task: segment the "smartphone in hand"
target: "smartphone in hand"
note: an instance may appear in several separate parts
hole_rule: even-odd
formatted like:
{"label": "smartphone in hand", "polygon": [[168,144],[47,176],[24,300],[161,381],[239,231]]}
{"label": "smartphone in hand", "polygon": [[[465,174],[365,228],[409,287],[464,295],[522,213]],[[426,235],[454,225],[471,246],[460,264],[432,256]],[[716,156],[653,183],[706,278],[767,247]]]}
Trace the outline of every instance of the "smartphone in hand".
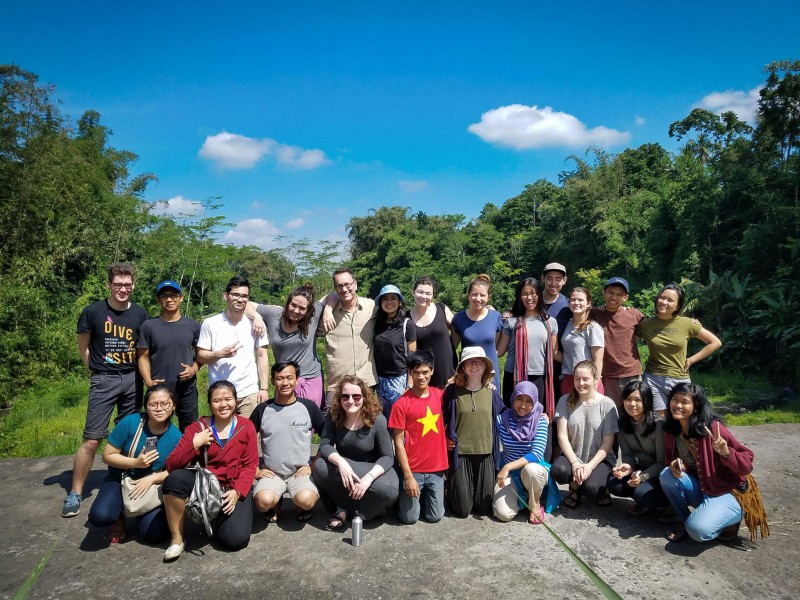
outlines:
{"label": "smartphone in hand", "polygon": [[152,437],[147,437],[145,442],[144,451],[146,454],[154,450],[157,450],[157,446],[158,438],[154,436]]}

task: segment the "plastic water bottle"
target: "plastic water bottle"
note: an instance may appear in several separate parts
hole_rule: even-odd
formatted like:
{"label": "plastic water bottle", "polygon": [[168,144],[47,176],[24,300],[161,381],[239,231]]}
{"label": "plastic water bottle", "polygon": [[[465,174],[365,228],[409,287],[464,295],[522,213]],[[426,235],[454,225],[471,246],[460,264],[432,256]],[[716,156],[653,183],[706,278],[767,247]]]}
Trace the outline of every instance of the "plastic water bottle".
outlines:
{"label": "plastic water bottle", "polygon": [[360,514],[356,512],[352,520],[352,532],[351,537],[353,546],[358,547],[362,546],[363,519]]}

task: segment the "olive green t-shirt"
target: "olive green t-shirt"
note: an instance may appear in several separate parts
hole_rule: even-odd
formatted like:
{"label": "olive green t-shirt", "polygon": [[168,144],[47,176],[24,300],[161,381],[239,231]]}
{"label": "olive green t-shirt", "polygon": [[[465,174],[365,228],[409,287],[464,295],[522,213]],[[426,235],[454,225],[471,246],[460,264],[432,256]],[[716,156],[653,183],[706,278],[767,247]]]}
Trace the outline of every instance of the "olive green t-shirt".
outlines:
{"label": "olive green t-shirt", "polygon": [[493,450],[492,438],[493,428],[492,401],[492,391],[485,387],[475,393],[460,387],[456,389],[456,413],[455,417],[456,433],[458,440],[458,454],[463,455],[480,455],[491,454]]}
{"label": "olive green t-shirt", "polygon": [[701,329],[701,325],[693,323],[691,319],[681,316],[677,316],[665,321],[656,317],[644,319],[636,328],[636,335],[646,341],[650,353],[646,368],[646,372],[656,375],[679,378],[686,377],[685,365],[688,340],[697,336]]}

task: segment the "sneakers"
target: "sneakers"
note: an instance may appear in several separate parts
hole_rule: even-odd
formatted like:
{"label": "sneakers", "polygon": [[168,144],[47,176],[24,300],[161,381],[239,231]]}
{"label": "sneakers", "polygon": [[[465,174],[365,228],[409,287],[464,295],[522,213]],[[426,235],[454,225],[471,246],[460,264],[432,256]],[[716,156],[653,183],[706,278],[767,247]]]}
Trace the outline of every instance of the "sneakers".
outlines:
{"label": "sneakers", "polygon": [[82,496],[73,490],[68,495],[64,503],[61,514],[65,518],[73,517],[79,514],[82,500]]}

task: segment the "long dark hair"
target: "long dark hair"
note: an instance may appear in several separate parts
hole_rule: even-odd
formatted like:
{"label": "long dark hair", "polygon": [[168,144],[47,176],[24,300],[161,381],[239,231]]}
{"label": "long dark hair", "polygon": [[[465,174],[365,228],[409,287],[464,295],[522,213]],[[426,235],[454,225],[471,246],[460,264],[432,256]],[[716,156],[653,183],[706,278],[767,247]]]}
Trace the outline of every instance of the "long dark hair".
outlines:
{"label": "long dark hair", "polygon": [[623,404],[618,421],[619,427],[623,432],[631,434],[634,433],[634,427],[632,419],[625,409],[624,404],[625,399],[635,391],[639,391],[642,400],[643,406],[644,417],[646,424],[644,435],[648,436],[654,432],[656,427],[656,416],[653,405],[653,394],[650,385],[644,380],[632,381],[627,383],[622,392],[622,398]]}
{"label": "long dark hair", "polygon": [[[539,281],[531,277],[526,277],[519,281],[516,287],[513,305],[511,309],[511,314],[515,317],[524,317],[526,313],[526,309],[521,298],[521,293],[525,287],[532,287],[537,295],[537,298],[535,310],[538,316],[542,319],[547,319],[547,314],[544,305],[542,290]],[[524,326],[524,319],[517,321],[517,327]]]}
{"label": "long dark hair", "polygon": [[305,315],[298,325],[301,332],[304,337],[308,337],[308,329],[311,321],[315,314],[314,297],[314,289],[312,283],[308,282],[300,286],[293,289],[287,297],[284,307],[284,312],[281,318],[284,318],[291,302],[294,297],[299,296],[305,298],[308,302],[308,307]]}
{"label": "long dark hair", "polygon": [[[688,425],[688,438],[700,438],[708,435],[705,428],[711,429],[712,422],[716,420],[724,423],[723,419],[715,412],[702,387],[691,383],[679,383],[672,388],[669,398],[670,402],[677,395],[687,395],[692,398],[694,406]],[[676,436],[682,434],[682,428],[680,422],[672,416],[668,402],[667,419],[663,429]]]}
{"label": "long dark hair", "polygon": [[[377,312],[375,320],[376,324],[387,324],[389,329],[399,326],[407,316],[407,312],[404,303],[399,294],[394,294],[397,295],[399,304],[398,309],[391,321],[388,321],[388,314],[382,307],[382,301],[383,297],[381,297],[381,301],[377,303]],[[377,326],[375,332],[377,334]]]}

